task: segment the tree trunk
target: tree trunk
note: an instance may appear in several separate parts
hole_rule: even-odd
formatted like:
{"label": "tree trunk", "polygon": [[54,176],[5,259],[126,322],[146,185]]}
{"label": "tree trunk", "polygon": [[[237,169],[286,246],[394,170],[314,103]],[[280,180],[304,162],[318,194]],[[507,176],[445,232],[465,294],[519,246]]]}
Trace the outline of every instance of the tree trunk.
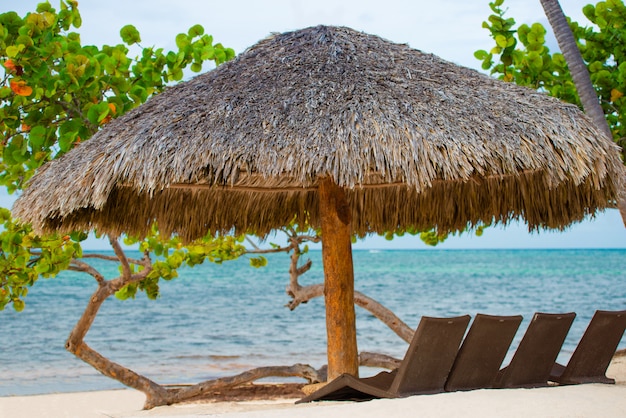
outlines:
{"label": "tree trunk", "polygon": [[324,293],[325,298],[327,334],[328,374],[329,381],[344,373],[348,373],[358,377],[358,358],[354,301],[354,280],[351,241],[351,213],[343,190],[328,178],[320,180],[319,189],[319,206],[321,222],[322,240],[322,254],[325,277]]}
{"label": "tree trunk", "polygon": [[[590,78],[589,72],[580,52],[573,34],[558,0],[541,0],[542,6],[555,35],[560,49],[566,61],[581,101],[585,113],[592,119],[599,130],[607,137],[613,140],[612,134],[597,95]],[[626,190],[620,190],[618,193],[618,207],[625,226],[626,226]]]}
{"label": "tree trunk", "polygon": [[168,390],[149,379],[106,358],[87,345],[84,340],[103,302],[121,288],[128,284],[140,281],[150,273],[151,267],[146,257],[144,261],[144,270],[137,274],[133,275],[129,267],[128,261],[116,239],[110,237],[110,242],[123,268],[123,274],[119,278],[107,281],[98,273],[83,263],[77,263],[83,271],[88,272],[98,280],[98,288],[91,297],[83,314],[71,332],[66,344],[66,349],[73,354],[96,369],[104,375],[119,381],[125,385],[143,392],[147,396],[146,405],[152,404],[156,400],[167,398]]}

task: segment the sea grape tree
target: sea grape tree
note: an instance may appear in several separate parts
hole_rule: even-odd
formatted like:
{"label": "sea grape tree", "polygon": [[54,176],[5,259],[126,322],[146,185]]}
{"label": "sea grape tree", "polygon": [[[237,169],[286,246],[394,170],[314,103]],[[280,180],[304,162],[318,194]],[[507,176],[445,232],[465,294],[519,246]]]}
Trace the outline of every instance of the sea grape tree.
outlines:
{"label": "sea grape tree", "polygon": [[[507,17],[503,0],[497,0],[489,3],[492,13],[483,24],[496,44],[489,50],[477,50],[474,56],[482,62],[482,68],[500,79],[540,90],[568,102],[581,105],[565,59],[561,53],[550,51],[546,43],[546,29],[541,23],[523,24],[515,28],[516,20],[512,17]],[[569,20],[570,26],[587,67],[615,141],[624,146],[626,135],[626,97],[626,45],[623,41],[626,37],[626,7],[622,0],[607,0],[587,5],[582,9],[584,14],[591,24],[583,24]]]}
{"label": "sea grape tree", "polygon": [[[87,140],[112,119],[139,105],[171,84],[182,79],[185,71],[200,72],[206,64],[218,65],[234,57],[233,50],[213,41],[199,24],[176,36],[177,50],[166,51],[162,48],[142,46],[139,31],[130,24],[120,30],[121,44],[100,46],[83,45],[78,30],[82,23],[76,0],[61,0],[58,12],[49,2],[39,3],[36,11],[21,17],[15,12],[0,13],[0,61],[3,71],[0,81],[0,127],[2,134],[2,157],[0,161],[0,184],[10,193],[20,192],[37,168],[46,162],[59,157],[81,142]],[[16,311],[24,308],[24,296],[39,277],[51,277],[72,266],[72,260],[82,258],[81,242],[88,236],[80,231],[66,236],[52,235],[42,237],[34,235],[28,225],[17,225],[6,208],[0,212],[2,223],[0,261],[0,310],[11,304]],[[158,229],[153,229],[141,246],[156,256],[166,255],[144,282],[121,293],[132,294],[134,289],[148,290],[148,297],[155,297],[158,291],[158,279],[175,277],[176,267],[185,262],[201,262],[204,258],[225,259],[237,257],[243,247],[232,237],[207,237],[192,246],[166,254],[147,243],[158,237]],[[210,251],[194,251],[200,246],[208,246],[215,241],[221,252],[217,257]]]}

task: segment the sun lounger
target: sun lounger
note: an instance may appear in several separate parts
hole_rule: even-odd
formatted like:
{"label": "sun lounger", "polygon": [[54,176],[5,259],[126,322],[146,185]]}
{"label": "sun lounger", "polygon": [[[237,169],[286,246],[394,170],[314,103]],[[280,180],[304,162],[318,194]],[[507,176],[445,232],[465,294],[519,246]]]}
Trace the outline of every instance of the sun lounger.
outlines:
{"label": "sun lounger", "polygon": [[534,387],[547,386],[551,371],[576,315],[574,312],[561,314],[536,313],[533,317],[509,365],[501,370],[494,386],[499,388]]}
{"label": "sun lounger", "polygon": [[522,320],[522,316],[496,316],[477,314],[460,348],[445,385],[445,391],[452,391],[492,388],[501,365],[517,330]]}
{"label": "sun lounger", "polygon": [[549,380],[562,384],[599,383],[615,383],[614,379],[606,377],[606,371],[617,348],[626,328],[626,311],[603,311],[597,310],[593,317],[575,350],[566,366],[555,363]]}
{"label": "sun lounger", "polygon": [[378,398],[395,398],[419,394],[443,392],[445,382],[449,373],[470,320],[470,315],[451,318],[442,318],[422,317],[411,343],[399,368],[391,372],[383,372],[373,377],[360,379],[348,374],[343,374],[318,390],[296,402],[297,403],[325,400],[368,400]]}

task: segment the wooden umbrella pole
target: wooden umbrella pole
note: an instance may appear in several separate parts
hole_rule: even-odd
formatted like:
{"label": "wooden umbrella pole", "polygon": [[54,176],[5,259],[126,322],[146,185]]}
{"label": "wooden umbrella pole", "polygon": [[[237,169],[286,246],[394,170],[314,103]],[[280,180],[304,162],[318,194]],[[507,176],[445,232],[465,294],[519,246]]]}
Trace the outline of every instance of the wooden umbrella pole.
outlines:
{"label": "wooden umbrella pole", "polygon": [[328,381],[332,380],[343,373],[348,373],[358,377],[358,357],[354,300],[354,279],[351,240],[351,214],[344,191],[329,178],[320,180],[319,187],[319,205],[322,235],[322,250],[325,278],[324,291],[326,311],[328,367]]}

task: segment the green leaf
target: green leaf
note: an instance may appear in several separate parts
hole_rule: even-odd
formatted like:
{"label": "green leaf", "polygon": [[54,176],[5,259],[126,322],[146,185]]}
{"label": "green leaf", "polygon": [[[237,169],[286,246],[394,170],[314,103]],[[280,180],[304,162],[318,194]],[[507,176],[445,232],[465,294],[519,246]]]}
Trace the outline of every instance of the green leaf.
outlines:
{"label": "green leaf", "polygon": [[478,50],[474,52],[474,57],[481,61],[488,57],[489,54],[484,50]]}
{"label": "green leaf", "polygon": [[250,265],[253,267],[258,268],[263,267],[267,265],[267,260],[266,258],[262,256],[257,256],[259,257],[254,257],[250,258]]}
{"label": "green leaf", "polygon": [[29,133],[28,137],[32,147],[37,149],[41,149],[45,143],[46,135],[46,128],[40,125],[37,125],[32,128]]}
{"label": "green leaf", "polygon": [[60,135],[58,142],[59,147],[62,152],[66,152],[70,150],[73,146],[76,140],[77,136],[77,132],[68,132]]}
{"label": "green leaf", "polygon": [[34,45],[33,39],[30,36],[22,35],[18,37],[15,42],[19,45],[23,45],[26,47],[30,47]]}
{"label": "green leaf", "polygon": [[532,51],[528,53],[528,63],[530,68],[534,71],[538,73],[540,72],[543,67],[543,60],[540,54],[534,51]]}
{"label": "green leaf", "polygon": [[140,34],[136,27],[132,25],[125,25],[120,31],[120,35],[124,43],[131,45],[141,42]]}
{"label": "green leaf", "polygon": [[204,29],[202,25],[196,24],[189,29],[188,34],[189,37],[192,38],[199,36],[202,36],[204,33]]}
{"label": "green leaf", "polygon": [[88,238],[88,234],[86,232],[82,231],[75,231],[70,234],[71,239],[74,241],[79,242],[86,240]]}
{"label": "green leaf", "polygon": [[184,75],[182,69],[178,68],[173,71],[172,72],[169,77],[171,81],[179,81],[183,79]]}
{"label": "green leaf", "polygon": [[131,88],[129,92],[131,96],[136,102],[141,103],[145,102],[146,99],[147,101],[148,94],[145,88],[140,85],[136,84]]}
{"label": "green leaf", "polygon": [[49,272],[51,268],[50,264],[42,260],[37,264],[35,266],[35,271],[39,274],[41,274]]}
{"label": "green leaf", "polygon": [[20,312],[24,310],[25,304],[21,299],[17,299],[13,300],[13,307],[16,312]]}
{"label": "green leaf", "polygon": [[135,297],[137,290],[138,285],[136,283],[132,283],[123,287],[115,293],[115,297],[120,300],[126,300],[130,298],[135,298]]}
{"label": "green leaf", "polygon": [[87,114],[89,121],[95,125],[99,124],[110,114],[110,109],[107,102],[101,102],[90,107]]}
{"label": "green leaf", "polygon": [[16,57],[24,48],[24,45],[11,45],[6,48],[6,55],[10,58]]}
{"label": "green leaf", "polygon": [[508,41],[506,37],[502,35],[497,35],[495,38],[496,43],[499,47],[504,48],[506,48],[508,44]]}
{"label": "green leaf", "polygon": [[595,17],[595,6],[591,4],[588,4],[583,7],[583,14],[591,21],[593,21]]}
{"label": "green leaf", "polygon": [[183,49],[188,46],[191,44],[189,37],[185,34],[181,33],[176,36],[176,44],[179,49]]}

